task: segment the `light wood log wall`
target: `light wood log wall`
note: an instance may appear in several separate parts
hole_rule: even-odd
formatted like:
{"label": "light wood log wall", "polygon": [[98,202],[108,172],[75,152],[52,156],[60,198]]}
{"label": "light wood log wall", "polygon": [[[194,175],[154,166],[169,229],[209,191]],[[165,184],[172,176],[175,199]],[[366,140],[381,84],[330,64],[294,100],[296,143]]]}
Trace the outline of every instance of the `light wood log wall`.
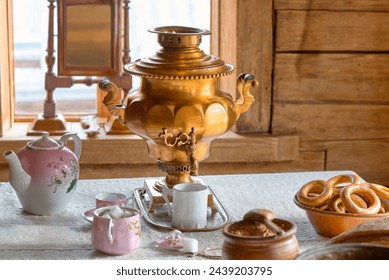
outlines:
{"label": "light wood log wall", "polygon": [[[235,92],[235,76],[242,72],[254,74],[260,82],[260,86],[253,91],[256,101],[251,109],[243,115],[236,127],[237,131],[250,134],[228,136],[214,141],[209,158],[200,164],[200,174],[252,173],[327,170],[353,170],[369,181],[389,185],[389,27],[389,0],[228,0],[212,0],[212,53],[236,66],[236,75],[223,78],[221,87],[231,93]],[[83,154],[81,160],[81,178],[98,178],[162,176],[154,161],[149,158],[144,142],[127,137],[103,136],[97,139],[83,139]],[[0,152],[6,149],[18,150],[27,141],[11,135],[12,141],[0,138]],[[0,180],[8,180],[8,174],[6,162],[0,157]]]}
{"label": "light wood log wall", "polygon": [[274,0],[274,41],[273,99],[271,133],[294,133],[300,136],[300,151],[324,152],[324,170],[342,169],[350,169],[360,174],[367,180],[379,183],[389,184],[389,9],[389,0],[358,0],[354,1],[338,0]]}

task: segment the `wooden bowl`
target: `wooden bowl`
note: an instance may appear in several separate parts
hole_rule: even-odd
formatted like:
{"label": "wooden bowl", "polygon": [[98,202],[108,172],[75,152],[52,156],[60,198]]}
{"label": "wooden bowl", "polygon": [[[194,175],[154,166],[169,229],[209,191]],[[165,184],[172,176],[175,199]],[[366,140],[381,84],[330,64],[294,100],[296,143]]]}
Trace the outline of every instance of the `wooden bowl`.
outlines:
{"label": "wooden bowl", "polygon": [[330,245],[313,249],[308,250],[299,255],[295,260],[385,260],[389,259],[389,247],[372,244],[346,243],[348,244],[340,244]]}
{"label": "wooden bowl", "polygon": [[294,198],[294,202],[297,206],[306,211],[306,214],[311,224],[317,233],[329,237],[333,237],[338,235],[362,223],[378,219],[389,217],[389,212],[383,213],[384,214],[365,215],[346,213],[341,213],[318,210],[302,204],[298,200],[296,195]]}
{"label": "wooden bowl", "polygon": [[363,223],[339,235],[334,237],[327,242],[327,244],[350,243],[364,243],[375,244],[389,247],[389,217],[381,219],[378,219]]}

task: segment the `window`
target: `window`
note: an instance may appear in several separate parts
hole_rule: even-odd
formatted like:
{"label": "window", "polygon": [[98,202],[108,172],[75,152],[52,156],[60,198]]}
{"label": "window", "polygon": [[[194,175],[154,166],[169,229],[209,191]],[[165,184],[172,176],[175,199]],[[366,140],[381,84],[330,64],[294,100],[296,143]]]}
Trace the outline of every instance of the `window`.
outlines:
{"label": "window", "polygon": [[[47,68],[45,60],[47,44],[48,22],[48,0],[13,0],[14,36],[15,76],[16,108],[16,115],[42,113],[44,100],[46,95],[44,88],[44,79]],[[130,55],[133,60],[154,54],[159,48],[156,42],[155,34],[147,32],[148,28],[165,25],[184,25],[210,29],[210,0],[131,0],[129,14],[130,28]],[[81,114],[96,114],[96,91],[95,86],[89,87],[82,85],[75,85],[70,88],[59,88],[54,91],[54,97],[56,101],[57,111],[64,114],[72,113]],[[205,52],[209,53],[210,38],[205,38],[201,47]],[[133,82],[133,88],[138,88],[139,82],[135,76]],[[77,106],[74,106],[74,100],[77,100]],[[55,23],[57,9],[55,9]],[[54,72],[58,66],[54,65]],[[55,50],[59,49],[55,46]]]}

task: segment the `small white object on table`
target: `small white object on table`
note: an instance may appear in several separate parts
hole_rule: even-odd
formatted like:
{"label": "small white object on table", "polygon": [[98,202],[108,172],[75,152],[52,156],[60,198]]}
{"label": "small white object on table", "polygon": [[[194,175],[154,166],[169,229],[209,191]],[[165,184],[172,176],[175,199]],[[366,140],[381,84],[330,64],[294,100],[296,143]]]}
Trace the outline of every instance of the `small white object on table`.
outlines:
{"label": "small white object on table", "polygon": [[[141,249],[124,256],[111,256],[105,255],[95,250],[91,243],[92,224],[82,217],[82,213],[95,207],[95,195],[102,192],[115,192],[132,195],[133,189],[143,186],[144,178],[80,180],[72,202],[64,213],[52,216],[38,216],[30,215],[22,211],[21,206],[15,192],[8,183],[0,183],[0,259],[147,259],[202,259],[202,255],[189,258],[184,254],[179,255],[160,250],[154,246],[154,242],[166,235],[169,231],[149,225],[146,221],[142,218],[142,238]],[[318,235],[311,226],[304,211],[297,207],[293,202],[293,197],[301,186],[310,181],[316,179],[326,180],[336,175],[343,174],[356,174],[351,171],[325,171],[321,172],[306,172],[205,176],[201,176],[205,183],[211,187],[231,216],[233,221],[240,220],[246,212],[255,208],[263,208],[271,210],[276,213],[279,218],[289,220],[297,225],[297,237],[300,247],[300,253],[308,249],[323,246],[328,238]],[[199,252],[209,248],[221,248],[224,239],[221,229],[213,231],[201,232],[183,232],[185,237],[197,239]]]}

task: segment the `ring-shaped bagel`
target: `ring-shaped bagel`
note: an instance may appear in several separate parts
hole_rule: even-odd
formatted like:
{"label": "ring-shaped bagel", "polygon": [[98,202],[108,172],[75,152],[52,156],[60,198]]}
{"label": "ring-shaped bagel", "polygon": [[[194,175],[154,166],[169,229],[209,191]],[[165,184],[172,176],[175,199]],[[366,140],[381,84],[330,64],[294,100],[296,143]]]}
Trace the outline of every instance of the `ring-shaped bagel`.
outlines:
{"label": "ring-shaped bagel", "polygon": [[375,192],[380,198],[389,200],[389,188],[381,185],[377,184],[368,183],[367,186]]}
{"label": "ring-shaped bagel", "polygon": [[[340,195],[341,194],[336,194],[332,196],[332,197],[328,202],[328,209],[333,212],[343,213],[347,213],[348,211],[341,200]],[[361,197],[354,193],[352,195],[351,193],[351,198],[355,203],[358,206],[362,208],[366,208],[368,207],[365,201]]]}
{"label": "ring-shaped bagel", "polygon": [[367,208],[368,206],[365,200],[357,194],[356,193],[352,193],[354,194],[351,194],[351,198],[355,203],[358,206],[362,208]]}
{"label": "ring-shaped bagel", "polygon": [[347,183],[348,184],[358,184],[361,182],[361,178],[357,175],[351,174],[344,174],[342,175],[338,175],[333,177],[328,180],[327,181],[328,185],[332,186],[333,187],[338,186],[338,185]]}
{"label": "ring-shaped bagel", "polygon": [[333,212],[342,213],[346,213],[346,209],[343,203],[342,202],[339,194],[335,194],[328,202],[328,209]]}
{"label": "ring-shaped bagel", "polygon": [[[354,184],[350,184],[343,188],[340,194],[341,199],[344,205],[350,213],[359,214],[376,214],[380,211],[381,205],[380,199],[374,191],[364,185]],[[356,194],[368,202],[368,207],[366,208],[359,207],[352,199],[351,196],[352,194]]]}
{"label": "ring-shaped bagel", "polygon": [[331,211],[328,206],[328,204],[325,204],[317,208],[318,209],[322,211]]}
{"label": "ring-shaped bagel", "polygon": [[333,193],[334,195],[339,194],[340,194],[340,193],[344,186],[335,186],[331,187],[333,188]]}
{"label": "ring-shaped bagel", "polygon": [[[326,181],[322,180],[314,180],[309,182],[301,187],[297,194],[297,198],[299,202],[305,205],[312,207],[318,207],[323,205],[327,203],[328,200],[332,197],[333,191],[332,187],[329,187]],[[318,189],[320,191],[319,196],[314,196],[308,194],[313,193],[318,193]]]}

